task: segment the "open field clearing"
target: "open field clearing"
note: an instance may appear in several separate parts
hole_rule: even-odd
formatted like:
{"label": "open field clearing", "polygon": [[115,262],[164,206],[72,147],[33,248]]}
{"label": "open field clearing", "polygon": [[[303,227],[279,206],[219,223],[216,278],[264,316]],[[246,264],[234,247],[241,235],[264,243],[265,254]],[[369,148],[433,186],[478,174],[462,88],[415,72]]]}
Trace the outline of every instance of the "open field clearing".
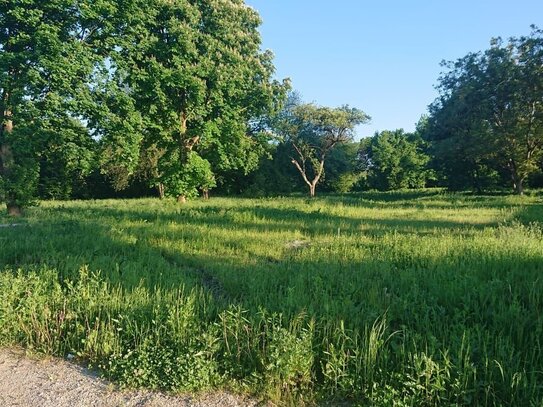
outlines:
{"label": "open field clearing", "polygon": [[[472,196],[428,191],[405,193],[369,193],[342,197],[254,199],[218,198],[181,205],[155,199],[47,202],[31,210],[13,227],[0,228],[0,339],[2,346],[20,345],[36,352],[60,356],[73,355],[124,386],[183,392],[225,388],[281,403],[350,402],[361,405],[431,406],[436,405],[497,405],[540,406],[543,401],[543,205],[541,196]],[[2,224],[10,223],[9,218],[0,218]]]}

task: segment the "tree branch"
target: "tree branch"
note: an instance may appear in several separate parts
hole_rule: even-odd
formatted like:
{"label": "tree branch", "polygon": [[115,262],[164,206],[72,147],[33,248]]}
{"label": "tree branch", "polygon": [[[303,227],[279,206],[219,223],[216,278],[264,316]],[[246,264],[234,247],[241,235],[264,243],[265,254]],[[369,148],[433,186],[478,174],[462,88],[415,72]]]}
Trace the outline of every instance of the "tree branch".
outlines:
{"label": "tree branch", "polygon": [[303,180],[305,181],[307,185],[311,186],[312,185],[310,181],[308,179],[305,171],[295,158],[291,158],[291,161],[296,167],[302,176]]}

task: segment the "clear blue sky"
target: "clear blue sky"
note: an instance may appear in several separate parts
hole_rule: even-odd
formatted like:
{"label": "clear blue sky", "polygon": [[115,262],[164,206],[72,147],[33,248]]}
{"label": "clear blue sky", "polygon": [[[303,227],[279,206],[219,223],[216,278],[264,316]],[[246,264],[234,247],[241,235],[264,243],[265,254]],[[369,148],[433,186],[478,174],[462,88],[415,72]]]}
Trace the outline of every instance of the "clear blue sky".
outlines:
{"label": "clear blue sky", "polygon": [[333,107],[348,104],[362,109],[372,117],[372,122],[357,129],[359,137],[372,135],[376,130],[403,128],[407,131],[412,131],[420,117],[437,95],[434,88],[441,70],[440,61],[457,59],[471,52],[488,48],[491,37],[505,38],[529,34],[531,23],[543,28],[543,0],[394,0],[372,1],[352,0],[246,0],[247,4],[258,10],[263,20],[261,31],[264,49],[270,49],[274,52],[278,78],[290,77],[295,90],[299,91],[305,101]]}

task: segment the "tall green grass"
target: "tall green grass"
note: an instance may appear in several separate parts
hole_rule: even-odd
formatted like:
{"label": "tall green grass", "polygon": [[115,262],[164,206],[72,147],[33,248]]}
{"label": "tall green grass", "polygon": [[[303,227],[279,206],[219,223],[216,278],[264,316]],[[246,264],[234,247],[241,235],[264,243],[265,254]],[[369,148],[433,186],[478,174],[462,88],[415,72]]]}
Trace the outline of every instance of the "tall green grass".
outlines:
{"label": "tall green grass", "polygon": [[179,206],[172,201],[146,200],[78,202],[46,202],[28,212],[20,227],[0,228],[0,343],[5,346],[21,345],[39,352],[62,356],[74,354],[125,386],[190,391],[224,387],[286,404],[347,402],[357,405],[437,406],[446,405],[541,405],[543,401],[543,203],[541,197],[475,196],[425,191],[410,193],[370,193],[345,197],[253,199],[215,199]]}

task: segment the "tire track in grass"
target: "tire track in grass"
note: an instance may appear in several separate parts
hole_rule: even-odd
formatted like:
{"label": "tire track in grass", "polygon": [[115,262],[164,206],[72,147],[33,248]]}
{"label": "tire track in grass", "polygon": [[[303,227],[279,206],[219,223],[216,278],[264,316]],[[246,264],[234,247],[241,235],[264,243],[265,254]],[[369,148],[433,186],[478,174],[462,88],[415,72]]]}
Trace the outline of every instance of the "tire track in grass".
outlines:
{"label": "tire track in grass", "polygon": [[202,287],[210,293],[215,300],[223,302],[231,302],[232,298],[228,293],[221,282],[214,276],[212,272],[201,267],[196,267],[180,264],[178,258],[174,255],[166,252],[162,250],[160,253],[163,258],[170,266],[188,271],[201,283]]}

